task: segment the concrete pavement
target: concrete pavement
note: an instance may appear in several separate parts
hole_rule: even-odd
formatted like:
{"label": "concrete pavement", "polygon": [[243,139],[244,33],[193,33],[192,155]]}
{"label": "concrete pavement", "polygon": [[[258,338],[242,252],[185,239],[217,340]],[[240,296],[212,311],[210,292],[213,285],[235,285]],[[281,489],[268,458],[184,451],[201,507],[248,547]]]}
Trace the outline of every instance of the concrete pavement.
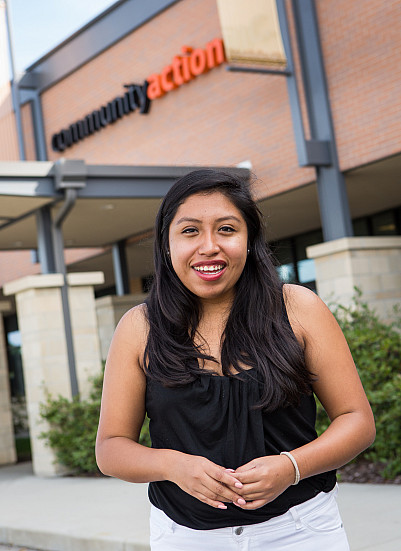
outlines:
{"label": "concrete pavement", "polygon": [[[148,524],[149,504],[147,498],[147,486],[143,484],[132,484],[111,478],[40,478],[33,475],[30,462],[0,468],[0,543],[10,544],[48,551],[149,551],[149,533]],[[344,484],[340,484],[339,503],[352,551],[401,551],[401,485]]]}

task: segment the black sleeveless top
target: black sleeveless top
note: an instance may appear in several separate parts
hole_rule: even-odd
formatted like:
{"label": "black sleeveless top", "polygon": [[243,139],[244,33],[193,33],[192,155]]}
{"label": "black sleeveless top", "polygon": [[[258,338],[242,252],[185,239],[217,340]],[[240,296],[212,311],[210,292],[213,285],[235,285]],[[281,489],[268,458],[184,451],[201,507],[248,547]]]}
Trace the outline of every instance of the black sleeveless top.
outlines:
{"label": "black sleeveless top", "polygon": [[[262,383],[256,369],[254,368],[234,376],[219,376],[207,370],[192,382],[178,387],[166,387],[151,378],[147,377],[146,408],[150,421],[150,434],[153,448],[177,450],[189,454],[203,456],[223,467],[235,469],[257,457],[278,454],[282,451],[290,451],[315,439],[316,406],[313,394],[302,396],[300,406],[280,408],[271,413],[252,407],[260,401]],[[193,529],[211,529],[263,522],[286,512],[289,508],[312,498],[322,491],[329,492],[336,484],[336,471],[330,471],[301,480],[298,485],[290,487],[273,501],[256,510],[244,510],[232,504],[227,504],[227,510],[216,509],[194,498],[169,481],[153,482],[149,484],[149,499],[152,504],[163,511],[175,522]]]}

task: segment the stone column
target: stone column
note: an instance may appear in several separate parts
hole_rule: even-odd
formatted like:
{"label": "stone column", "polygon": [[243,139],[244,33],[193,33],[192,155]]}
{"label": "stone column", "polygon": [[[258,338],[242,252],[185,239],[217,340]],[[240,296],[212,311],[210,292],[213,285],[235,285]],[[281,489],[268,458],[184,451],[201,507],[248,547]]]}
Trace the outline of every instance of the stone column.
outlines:
{"label": "stone column", "polygon": [[97,316],[100,341],[101,355],[103,361],[106,360],[108,351],[114,331],[121,317],[131,308],[139,304],[143,303],[147,295],[145,294],[131,294],[133,295],[113,296],[107,296],[96,299],[96,312]]}
{"label": "stone column", "polygon": [[15,463],[17,459],[11,406],[9,378],[7,355],[3,319],[3,313],[11,309],[8,301],[0,301],[0,465]]}
{"label": "stone column", "polygon": [[68,274],[67,279],[69,286],[69,298],[71,313],[71,319],[78,384],[80,395],[84,398],[88,397],[91,387],[91,378],[98,375],[101,371],[102,366],[98,327],[97,323],[96,308],[93,286],[104,282],[104,276],[102,272],[91,272],[87,273],[74,273]]}
{"label": "stone column", "polygon": [[[65,473],[65,469],[56,463],[53,452],[38,435],[46,429],[46,425],[39,415],[40,405],[46,401],[47,392],[55,398],[60,395],[71,399],[71,392],[61,293],[64,277],[60,274],[44,274],[25,277],[5,285],[4,290],[5,295],[15,295],[19,327],[21,332],[22,355],[33,464],[35,474],[43,476],[53,476]],[[97,273],[73,274],[68,275],[72,330],[76,360],[77,378],[83,389],[83,395],[87,390],[87,377],[101,370],[99,344],[96,328],[92,285],[103,281],[103,274]]]}
{"label": "stone column", "polygon": [[315,245],[307,248],[307,256],[315,260],[317,290],[320,297],[328,304],[334,302],[349,306],[356,286],[362,291],[362,299],[372,307],[383,320],[393,320],[393,306],[401,303],[401,237],[395,236],[393,237],[360,237],[344,238]]}

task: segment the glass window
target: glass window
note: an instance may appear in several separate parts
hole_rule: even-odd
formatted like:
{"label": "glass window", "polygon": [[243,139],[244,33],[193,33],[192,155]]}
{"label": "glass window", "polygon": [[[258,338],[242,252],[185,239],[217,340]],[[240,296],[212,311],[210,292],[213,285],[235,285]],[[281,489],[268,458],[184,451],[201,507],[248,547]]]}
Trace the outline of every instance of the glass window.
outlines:
{"label": "glass window", "polygon": [[394,211],[389,211],[378,214],[372,216],[372,227],[373,235],[397,235],[396,219],[395,221]]}
{"label": "glass window", "polygon": [[270,245],[277,264],[277,271],[281,280],[286,283],[295,282],[297,281],[297,276],[296,272],[295,261],[293,253],[293,245],[291,239],[285,239]]}
{"label": "glass window", "polygon": [[13,397],[24,396],[25,394],[22,365],[21,352],[21,335],[19,329],[18,331],[17,318],[15,314],[4,318],[4,323],[7,346],[7,352],[11,394]]}
{"label": "glass window", "polygon": [[307,258],[306,253],[306,248],[312,245],[317,244],[323,242],[323,236],[321,230],[317,230],[315,231],[306,233],[295,237],[294,240],[295,240],[296,256],[297,261],[303,260]]}
{"label": "glass window", "polygon": [[362,236],[366,236],[370,235],[369,228],[368,219],[366,218],[360,218],[352,221],[353,225],[354,235],[355,237]]}
{"label": "glass window", "polygon": [[310,282],[315,281],[316,277],[315,270],[315,264],[313,259],[304,259],[297,263],[298,270],[298,274],[299,282],[303,284]]}
{"label": "glass window", "polygon": [[270,244],[271,249],[274,256],[278,263],[279,264],[286,264],[294,262],[293,253],[293,248],[292,243],[290,239],[286,239]]}
{"label": "glass window", "polygon": [[295,267],[293,263],[288,263],[290,264],[284,264],[277,267],[277,269],[280,279],[285,283],[289,283],[297,281],[296,275],[295,272]]}

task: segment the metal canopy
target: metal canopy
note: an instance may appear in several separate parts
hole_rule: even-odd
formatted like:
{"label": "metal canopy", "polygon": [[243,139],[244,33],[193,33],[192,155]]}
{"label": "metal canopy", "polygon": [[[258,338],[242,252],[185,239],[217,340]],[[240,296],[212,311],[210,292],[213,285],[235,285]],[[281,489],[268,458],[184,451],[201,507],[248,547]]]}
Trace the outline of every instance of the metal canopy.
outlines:
{"label": "metal canopy", "polygon": [[[64,198],[64,188],[77,186],[77,199],[74,207],[63,225],[64,242],[67,247],[103,247],[145,232],[153,228],[155,218],[161,199],[178,178],[199,167],[186,167],[87,165],[82,161],[65,161],[63,171],[63,185],[59,185],[58,162],[0,162],[0,250],[25,249],[34,249],[38,247],[35,212],[47,205],[51,210],[52,219],[56,217]],[[233,172],[248,177],[249,171],[245,169],[218,167],[222,170]]]}

